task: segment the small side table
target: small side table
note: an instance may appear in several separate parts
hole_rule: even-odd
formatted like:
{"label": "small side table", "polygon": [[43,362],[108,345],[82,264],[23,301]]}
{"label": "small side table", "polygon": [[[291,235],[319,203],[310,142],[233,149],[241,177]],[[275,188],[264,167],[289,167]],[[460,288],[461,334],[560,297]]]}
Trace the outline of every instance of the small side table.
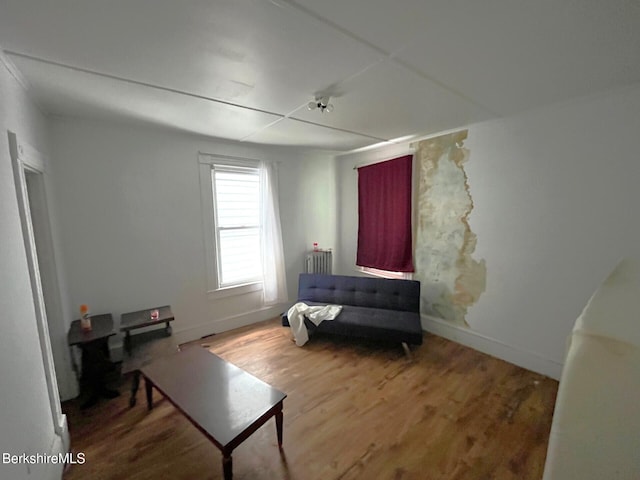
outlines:
{"label": "small side table", "polygon": [[[121,318],[120,331],[125,333],[124,345],[127,353],[131,353],[131,331],[137,329],[164,323],[167,336],[171,335],[172,331],[170,323],[175,319],[169,305],[161,307],[143,310],[122,314]],[[151,318],[151,312],[158,309],[158,318]]]}
{"label": "small side table", "polygon": [[[124,344],[125,348],[121,371],[122,375],[133,372],[133,376],[129,406],[133,407],[136,403],[136,396],[140,381],[140,370],[154,360],[178,351],[178,345],[171,335],[172,331],[170,323],[174,318],[170,305],[152,309],[122,314],[120,330],[125,333]],[[156,329],[133,335],[130,333],[136,329],[165,323],[165,327],[161,329]],[[151,315],[152,310],[158,310],[158,318],[151,319]]]}
{"label": "small side table", "polygon": [[77,346],[82,351],[82,370],[80,374],[73,352],[70,351],[74,370],[84,386],[89,387],[88,398],[81,407],[86,408],[95,404],[100,396],[107,398],[113,398],[119,395],[118,391],[106,389],[105,376],[108,371],[114,368],[110,358],[108,339],[115,334],[112,314],[91,315],[91,323],[92,329],[87,331],[82,330],[79,319],[72,321],[67,337],[69,347]]}

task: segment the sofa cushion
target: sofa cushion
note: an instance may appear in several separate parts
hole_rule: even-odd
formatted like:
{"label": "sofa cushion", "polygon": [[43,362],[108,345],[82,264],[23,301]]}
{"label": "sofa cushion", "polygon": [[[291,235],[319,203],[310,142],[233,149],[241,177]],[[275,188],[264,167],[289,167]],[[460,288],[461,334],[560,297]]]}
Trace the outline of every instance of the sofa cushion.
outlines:
{"label": "sofa cushion", "polygon": [[420,285],[418,281],[332,275],[301,274],[299,278],[298,301],[306,303],[313,302],[324,304],[348,305],[362,307],[378,308],[388,310],[414,312],[419,313],[420,305]]}
{"label": "sofa cushion", "polygon": [[[311,334],[315,331],[332,334],[336,334],[398,343],[405,342],[416,345],[422,344],[423,336],[419,314],[414,312],[392,311],[376,308],[343,305],[341,313],[333,320],[322,321],[317,327],[309,321],[304,322]],[[310,301],[310,305],[316,304]]]}

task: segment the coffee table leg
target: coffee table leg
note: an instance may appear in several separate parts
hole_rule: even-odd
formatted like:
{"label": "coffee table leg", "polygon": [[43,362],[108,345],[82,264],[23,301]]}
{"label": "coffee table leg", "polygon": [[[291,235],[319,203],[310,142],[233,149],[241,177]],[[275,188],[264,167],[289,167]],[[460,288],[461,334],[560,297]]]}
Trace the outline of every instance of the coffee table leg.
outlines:
{"label": "coffee table leg", "polygon": [[223,461],[222,459],[223,467],[223,472],[224,480],[231,480],[232,478],[232,460],[231,453],[225,454],[227,453],[223,453]]}
{"label": "coffee table leg", "polygon": [[283,416],[282,405],[280,405],[280,409],[279,410],[275,415],[276,426],[278,443],[279,448],[282,448],[283,438]]}
{"label": "coffee table leg", "polygon": [[145,376],[145,385],[147,402],[148,410],[151,410],[153,406],[152,401],[152,384]]}
{"label": "coffee table leg", "polygon": [[133,376],[131,390],[131,394],[130,398],[129,403],[130,408],[136,405],[136,396],[139,386],[140,376],[140,372],[141,371],[137,370],[133,372]]}

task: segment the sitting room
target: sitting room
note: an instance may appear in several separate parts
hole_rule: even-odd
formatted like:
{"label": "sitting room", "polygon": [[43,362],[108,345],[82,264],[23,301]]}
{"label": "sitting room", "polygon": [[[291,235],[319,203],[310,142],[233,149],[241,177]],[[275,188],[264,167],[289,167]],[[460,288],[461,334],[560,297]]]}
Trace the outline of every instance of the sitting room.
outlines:
{"label": "sitting room", "polygon": [[226,478],[267,479],[640,479],[640,416],[626,400],[637,398],[640,363],[633,300],[638,295],[640,226],[633,208],[640,201],[637,133],[640,129],[640,10],[633,2],[563,3],[416,1],[216,0],[212,2],[45,2],[9,0],[0,4],[0,305],[0,400],[0,479]]}

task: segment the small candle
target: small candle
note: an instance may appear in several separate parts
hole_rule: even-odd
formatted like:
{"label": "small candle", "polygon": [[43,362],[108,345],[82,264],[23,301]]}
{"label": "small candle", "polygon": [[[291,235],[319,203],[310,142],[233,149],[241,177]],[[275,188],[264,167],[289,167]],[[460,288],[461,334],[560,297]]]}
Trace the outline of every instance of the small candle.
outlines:
{"label": "small candle", "polygon": [[159,318],[159,310],[157,309],[153,309],[155,310],[151,310],[150,315],[152,320],[155,320]]}

